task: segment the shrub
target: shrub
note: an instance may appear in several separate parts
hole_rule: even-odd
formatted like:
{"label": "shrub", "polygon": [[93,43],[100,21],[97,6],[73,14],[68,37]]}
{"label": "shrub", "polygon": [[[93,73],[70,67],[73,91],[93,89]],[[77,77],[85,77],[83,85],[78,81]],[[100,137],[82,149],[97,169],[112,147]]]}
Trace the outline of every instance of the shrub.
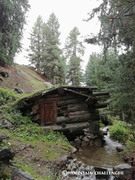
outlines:
{"label": "shrub", "polygon": [[14,108],[15,107],[8,105],[6,105],[2,107],[2,116],[6,119],[10,121],[14,126],[18,126],[22,124],[32,123],[30,122],[32,122],[30,118],[26,116],[23,116],[19,110]]}
{"label": "shrub", "polygon": [[15,92],[9,89],[7,89],[0,87],[0,105],[3,105],[8,103],[13,102],[16,100],[17,100],[18,96]]}
{"label": "shrub", "polygon": [[110,137],[121,142],[125,143],[127,141],[129,133],[129,129],[127,125],[127,123],[120,121],[118,121],[114,123],[113,126],[110,127]]}

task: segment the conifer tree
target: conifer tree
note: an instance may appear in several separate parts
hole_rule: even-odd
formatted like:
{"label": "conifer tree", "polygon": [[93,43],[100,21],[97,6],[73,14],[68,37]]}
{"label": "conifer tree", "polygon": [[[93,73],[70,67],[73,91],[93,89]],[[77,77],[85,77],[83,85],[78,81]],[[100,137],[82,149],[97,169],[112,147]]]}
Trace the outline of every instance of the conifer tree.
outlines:
{"label": "conifer tree", "polygon": [[[31,44],[29,48],[29,57],[31,64],[35,66],[37,70],[41,73],[47,78],[51,81],[51,83],[56,84],[56,83],[60,84],[65,82],[65,60],[62,55],[62,51],[59,46],[60,46],[60,42],[59,37],[60,36],[59,27],[60,26],[58,20],[55,15],[56,14],[52,13],[49,18],[47,22],[48,23],[43,22],[42,18],[40,15],[37,19],[32,31],[30,40]],[[60,73],[61,71],[61,75]]]}
{"label": "conifer tree", "polygon": [[21,47],[21,45],[20,41],[22,37],[22,33],[23,27],[25,23],[25,15],[29,8],[28,0],[16,0],[12,1],[6,0],[1,0],[0,3],[0,61],[7,62],[5,63],[11,64],[13,63],[16,52],[18,52]]}
{"label": "conifer tree", "polygon": [[43,21],[41,16],[38,16],[37,20],[36,21],[32,30],[31,36],[30,39],[29,56],[29,59],[31,63],[32,64],[36,67],[37,71],[39,71],[40,73],[41,69],[41,64],[43,56],[43,49],[42,51],[43,45]]}
{"label": "conifer tree", "polygon": [[43,60],[42,64],[44,68],[44,72],[49,80],[54,84],[56,79],[57,79],[58,74],[59,70],[59,65],[61,57],[60,43],[59,36],[60,36],[59,27],[60,26],[58,20],[55,15],[56,14],[52,13],[49,18],[46,24],[45,30],[45,34],[46,38],[45,43],[44,60]]}
{"label": "conifer tree", "polygon": [[83,56],[84,52],[84,45],[83,47],[81,40],[80,42],[79,37],[80,33],[77,27],[74,27],[71,31],[66,41],[65,49],[66,53],[66,57],[67,57],[69,61],[68,62],[68,72],[67,76],[68,82],[69,82],[73,83],[71,84],[76,86],[80,85],[81,80],[82,76],[81,68],[80,66],[81,60],[81,56]]}

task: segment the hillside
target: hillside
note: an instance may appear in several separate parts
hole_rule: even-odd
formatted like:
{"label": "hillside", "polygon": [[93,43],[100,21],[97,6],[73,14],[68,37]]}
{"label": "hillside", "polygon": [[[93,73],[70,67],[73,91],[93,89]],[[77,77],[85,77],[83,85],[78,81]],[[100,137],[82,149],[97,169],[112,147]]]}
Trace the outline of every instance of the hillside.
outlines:
{"label": "hillside", "polygon": [[66,137],[61,134],[57,132],[50,131],[44,130],[36,124],[29,118],[21,114],[20,111],[13,106],[14,102],[15,102],[22,97],[18,94],[14,93],[12,90],[17,88],[22,90],[25,94],[39,90],[51,85],[47,80],[35,71],[35,70],[23,65],[17,65],[11,66],[0,63],[0,126],[0,180],[10,179],[15,180],[28,180],[32,179],[39,180],[58,180],[57,176],[61,176],[61,173],[63,166],[67,161],[67,157],[70,157],[72,148]]}
{"label": "hillside", "polygon": [[34,68],[29,67],[25,65],[20,65],[16,64],[12,66],[5,64],[0,62],[0,86],[3,86],[1,87],[12,89],[12,90],[18,88],[16,89],[20,89],[24,92],[27,93],[34,92],[38,90],[42,89],[51,85],[46,79],[34,70]]}

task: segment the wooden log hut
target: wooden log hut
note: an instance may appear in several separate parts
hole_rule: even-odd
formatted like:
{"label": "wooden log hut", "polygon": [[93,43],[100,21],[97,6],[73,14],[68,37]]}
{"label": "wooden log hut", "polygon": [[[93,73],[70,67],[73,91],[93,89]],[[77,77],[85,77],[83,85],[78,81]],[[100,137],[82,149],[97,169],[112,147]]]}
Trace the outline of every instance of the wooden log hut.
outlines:
{"label": "wooden log hut", "polygon": [[98,133],[98,128],[97,127],[99,119],[99,114],[97,110],[98,108],[102,108],[107,106],[107,104],[105,103],[98,104],[98,97],[103,95],[107,95],[109,94],[104,92],[98,93],[93,94],[93,90],[96,90],[96,87],[82,87],[64,86],[60,86],[62,87],[52,88],[41,92],[31,96],[32,97],[22,99],[22,100],[18,102],[17,107],[23,114],[29,116],[33,121],[37,123],[45,129],[52,129],[54,130],[64,132],[62,133],[73,135],[77,135],[81,134],[83,129],[89,127],[92,132],[93,130],[93,133]]}

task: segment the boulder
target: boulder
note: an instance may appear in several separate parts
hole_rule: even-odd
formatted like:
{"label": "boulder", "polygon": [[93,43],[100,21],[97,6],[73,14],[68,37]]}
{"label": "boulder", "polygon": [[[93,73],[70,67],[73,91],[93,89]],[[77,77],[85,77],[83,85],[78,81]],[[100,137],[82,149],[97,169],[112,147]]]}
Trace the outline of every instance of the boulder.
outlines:
{"label": "boulder", "polygon": [[1,128],[5,128],[9,129],[13,127],[13,126],[8,120],[1,118],[0,119],[0,126]]}
{"label": "boulder", "polygon": [[0,152],[0,162],[9,162],[9,160],[13,159],[14,155],[13,151],[12,153],[10,149],[2,149]]}
{"label": "boulder", "polygon": [[0,75],[5,78],[9,77],[9,76],[8,72],[0,72]]}
{"label": "boulder", "polygon": [[77,150],[75,147],[71,146],[71,152],[72,154],[78,151]]}
{"label": "boulder", "polygon": [[117,152],[121,152],[125,150],[124,149],[123,147],[116,147]]}
{"label": "boulder", "polygon": [[120,164],[114,167],[113,169],[114,175],[116,180],[124,180],[131,179],[133,173],[133,169],[131,165],[126,163],[122,163],[124,164]]}

